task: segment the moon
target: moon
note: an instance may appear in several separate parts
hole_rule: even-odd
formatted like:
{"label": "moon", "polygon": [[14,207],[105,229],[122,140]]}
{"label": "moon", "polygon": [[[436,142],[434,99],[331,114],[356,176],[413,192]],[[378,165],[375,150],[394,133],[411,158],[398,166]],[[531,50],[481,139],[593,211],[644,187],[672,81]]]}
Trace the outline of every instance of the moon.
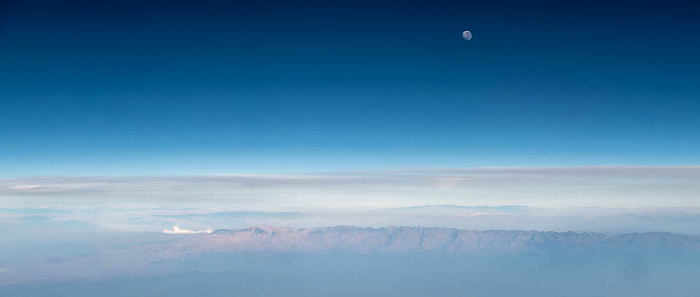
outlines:
{"label": "moon", "polygon": [[462,33],[462,37],[466,40],[471,40],[472,38],[472,33],[469,31],[463,31]]}

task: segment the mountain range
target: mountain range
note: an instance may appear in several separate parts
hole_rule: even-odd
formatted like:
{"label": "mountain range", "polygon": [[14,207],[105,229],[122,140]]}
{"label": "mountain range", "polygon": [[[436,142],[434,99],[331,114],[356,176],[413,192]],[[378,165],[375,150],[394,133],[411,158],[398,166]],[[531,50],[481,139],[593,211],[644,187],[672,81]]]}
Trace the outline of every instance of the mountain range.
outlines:
{"label": "mountain range", "polygon": [[177,254],[243,252],[312,253],[344,252],[364,254],[403,253],[495,254],[558,254],[581,253],[633,252],[700,252],[700,236],[684,235],[659,232],[618,234],[532,231],[498,230],[479,231],[432,227],[400,227],[368,228],[341,226],[307,229],[283,228],[264,226],[235,230],[219,229],[210,234],[200,234],[185,236],[173,242],[158,244],[170,254]]}

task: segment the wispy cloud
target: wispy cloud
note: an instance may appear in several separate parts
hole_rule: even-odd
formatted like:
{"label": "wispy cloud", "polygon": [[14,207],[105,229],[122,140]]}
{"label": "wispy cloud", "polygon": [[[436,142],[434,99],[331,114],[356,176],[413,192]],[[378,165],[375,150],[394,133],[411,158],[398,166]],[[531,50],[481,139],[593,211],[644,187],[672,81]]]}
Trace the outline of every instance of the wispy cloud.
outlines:
{"label": "wispy cloud", "polygon": [[213,175],[170,177],[57,177],[0,179],[0,195],[11,207],[35,207],[54,203],[95,204],[115,206],[130,205],[136,207],[145,206],[236,206],[238,210],[265,211],[293,211],[317,208],[395,207],[436,204],[479,205],[504,205],[513,204],[546,207],[569,206],[613,207],[644,206],[669,207],[700,206],[697,194],[700,190],[700,166],[593,166],[589,167],[522,167],[500,168],[447,168],[392,171],[369,171],[333,172],[299,175]]}
{"label": "wispy cloud", "polygon": [[41,188],[41,186],[37,185],[27,185],[22,184],[18,185],[15,185],[10,187],[9,189],[13,191],[20,192],[29,192],[34,191]]}

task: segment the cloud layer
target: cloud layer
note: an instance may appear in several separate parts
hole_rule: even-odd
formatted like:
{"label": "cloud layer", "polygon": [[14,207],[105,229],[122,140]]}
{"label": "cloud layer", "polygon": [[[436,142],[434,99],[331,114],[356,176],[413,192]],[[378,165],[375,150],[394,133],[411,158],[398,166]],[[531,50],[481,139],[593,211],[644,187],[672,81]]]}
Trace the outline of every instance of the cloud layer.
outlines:
{"label": "cloud layer", "polygon": [[0,195],[6,206],[17,208],[26,207],[36,208],[59,203],[64,205],[128,207],[201,206],[254,211],[290,211],[323,208],[354,208],[359,207],[380,208],[443,204],[470,205],[524,205],[541,207],[576,206],[599,207],[700,207],[700,166],[601,166],[595,167],[462,168],[391,171],[364,171],[325,173],[302,175],[220,175],[173,177],[57,177],[0,179]]}
{"label": "cloud layer", "polygon": [[[594,167],[454,168],[389,171],[332,172],[300,175],[220,175],[165,177],[56,177],[0,179],[0,228],[13,235],[27,229],[37,234],[105,229],[144,232],[165,232],[171,234],[187,234],[211,228],[243,228],[255,225],[268,225],[307,228],[340,225],[379,227],[390,225],[433,226],[469,229],[514,229],[618,233],[631,232],[666,231],[687,234],[700,234],[700,166],[600,166]],[[187,226],[187,229],[170,229],[174,226]]]}

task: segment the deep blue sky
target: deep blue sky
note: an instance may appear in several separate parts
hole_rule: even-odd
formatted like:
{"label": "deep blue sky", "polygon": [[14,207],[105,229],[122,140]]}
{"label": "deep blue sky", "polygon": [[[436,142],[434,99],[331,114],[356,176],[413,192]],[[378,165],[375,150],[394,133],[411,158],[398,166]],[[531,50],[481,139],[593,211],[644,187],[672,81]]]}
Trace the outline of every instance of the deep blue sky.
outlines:
{"label": "deep blue sky", "polygon": [[[90,175],[297,172],[301,171],[446,166],[527,166],[625,164],[700,164],[700,22],[694,2],[650,2],[492,1],[488,2],[450,1],[353,2],[259,1],[176,2],[96,1],[64,2],[3,1],[0,5],[0,177],[35,175]],[[469,42],[460,37],[462,30],[471,30],[475,37]]]}

